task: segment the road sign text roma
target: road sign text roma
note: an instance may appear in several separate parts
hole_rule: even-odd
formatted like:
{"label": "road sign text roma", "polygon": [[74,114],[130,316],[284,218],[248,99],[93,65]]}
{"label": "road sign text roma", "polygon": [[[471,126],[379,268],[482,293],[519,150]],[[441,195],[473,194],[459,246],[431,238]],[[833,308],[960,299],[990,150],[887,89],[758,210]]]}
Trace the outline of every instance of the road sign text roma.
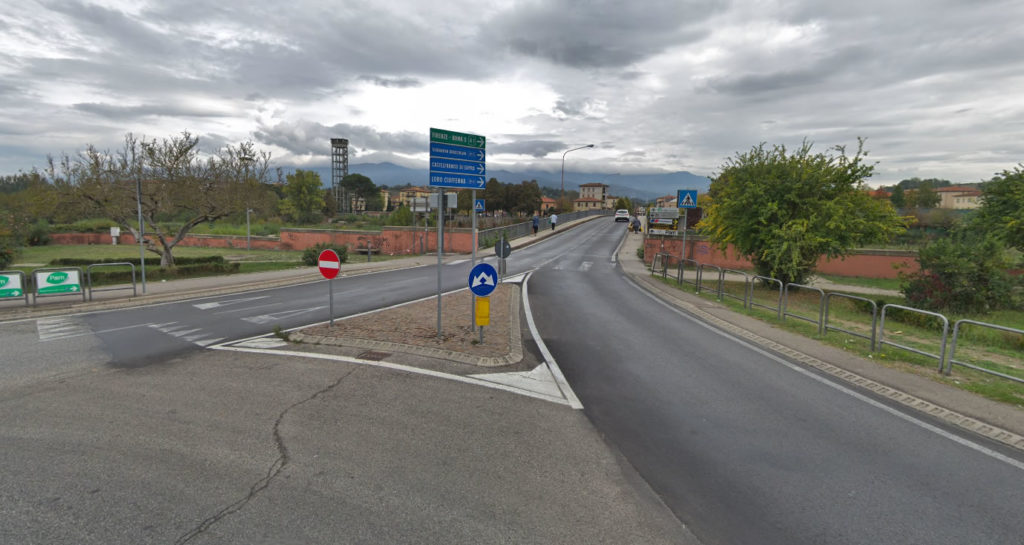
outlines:
{"label": "road sign text roma", "polygon": [[457,132],[440,129],[430,128],[430,141],[447,144],[451,144],[473,148],[481,149],[485,149],[486,145],[486,140],[483,136]]}

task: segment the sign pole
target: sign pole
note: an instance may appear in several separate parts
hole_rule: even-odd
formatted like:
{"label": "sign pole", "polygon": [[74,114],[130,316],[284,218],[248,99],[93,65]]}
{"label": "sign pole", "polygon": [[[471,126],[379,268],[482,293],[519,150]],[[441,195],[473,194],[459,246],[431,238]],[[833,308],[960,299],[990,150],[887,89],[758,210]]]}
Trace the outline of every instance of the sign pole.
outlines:
{"label": "sign pole", "polygon": [[327,282],[329,289],[329,329],[333,324],[333,291],[332,280],[328,278]]}
{"label": "sign pole", "polygon": [[444,209],[444,188],[438,188],[438,198],[439,208],[437,213],[438,223],[437,268],[437,335],[438,339],[442,339],[442,263],[443,241],[443,229],[444,219],[443,215]]}
{"label": "sign pole", "polygon": [[[471,189],[471,201],[473,204],[471,212],[472,214],[472,256],[471,261],[472,267],[476,267],[477,239],[477,213],[475,209],[476,205],[476,189]],[[471,300],[471,332],[476,326],[475,311],[476,307],[475,303]],[[481,328],[481,344],[482,342],[482,326]]]}
{"label": "sign pole", "polygon": [[[682,230],[683,228],[683,235],[681,255],[681,260],[685,259],[686,251],[687,230],[688,224],[688,208],[684,208],[684,220]],[[682,262],[680,262],[680,267],[682,267]]]}

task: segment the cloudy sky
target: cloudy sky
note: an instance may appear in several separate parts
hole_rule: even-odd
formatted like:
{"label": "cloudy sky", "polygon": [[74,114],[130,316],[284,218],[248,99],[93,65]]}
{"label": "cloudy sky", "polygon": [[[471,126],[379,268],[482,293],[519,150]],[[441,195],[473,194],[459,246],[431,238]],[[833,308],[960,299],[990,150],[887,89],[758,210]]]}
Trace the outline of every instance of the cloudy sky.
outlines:
{"label": "cloudy sky", "polygon": [[0,175],[44,166],[46,154],[73,153],[87,144],[116,149],[127,132],[157,139],[190,130],[207,150],[249,139],[271,152],[277,166],[328,166],[331,137],[349,138],[352,163],[389,161],[425,169],[430,126],[487,136],[488,167],[560,169],[564,150],[591,143],[596,147],[566,155],[567,169],[611,174],[684,170],[711,176],[728,157],[762,142],[793,146],[808,138],[820,152],[835,144],[854,148],[860,136],[877,165],[873,186],[915,176],[975,183],[1024,160],[1024,2],[984,0],[731,1],[695,0],[446,0],[438,3],[415,0],[223,0],[3,0],[0,10]]}

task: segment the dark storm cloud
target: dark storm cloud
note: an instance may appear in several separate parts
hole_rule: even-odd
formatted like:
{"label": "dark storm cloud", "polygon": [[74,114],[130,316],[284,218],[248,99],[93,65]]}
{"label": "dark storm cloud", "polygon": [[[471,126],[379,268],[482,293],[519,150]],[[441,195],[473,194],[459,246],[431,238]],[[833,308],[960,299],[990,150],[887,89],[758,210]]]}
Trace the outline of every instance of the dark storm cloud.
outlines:
{"label": "dark storm cloud", "polygon": [[225,112],[218,112],[207,109],[197,108],[186,105],[177,106],[173,105],[154,105],[122,106],[104,103],[78,103],[71,106],[73,109],[118,121],[133,120],[141,117],[152,116],[183,117],[213,117],[226,116]]}
{"label": "dark storm cloud", "polygon": [[345,124],[326,126],[315,122],[302,121],[279,123],[273,126],[263,126],[254,133],[255,140],[264,144],[277,146],[297,155],[330,155],[330,138],[345,138],[349,140],[349,147],[360,150],[384,150],[400,153],[420,153],[427,149],[427,136],[421,133],[405,132],[394,133],[380,132],[370,127]]}
{"label": "dark storm cloud", "polygon": [[617,67],[626,66],[680,44],[696,40],[710,32],[700,24],[716,11],[718,3],[710,0],[662,0],[647,2],[556,0],[547,2],[524,3],[495,19],[484,34],[492,34],[498,43],[518,53],[573,67]]}
{"label": "dark storm cloud", "polygon": [[565,151],[567,145],[560,141],[546,140],[517,140],[510,143],[488,145],[488,153],[494,153],[528,155],[537,158],[544,157],[552,153]]}

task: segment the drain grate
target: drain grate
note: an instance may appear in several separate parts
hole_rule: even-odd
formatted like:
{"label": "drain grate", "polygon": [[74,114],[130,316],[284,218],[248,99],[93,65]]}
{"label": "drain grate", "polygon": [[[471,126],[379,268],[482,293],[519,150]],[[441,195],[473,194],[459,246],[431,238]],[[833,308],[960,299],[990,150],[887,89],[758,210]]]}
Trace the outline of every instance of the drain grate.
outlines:
{"label": "drain grate", "polygon": [[358,358],[373,361],[380,361],[392,354],[388,353],[374,351],[368,351],[359,355]]}

